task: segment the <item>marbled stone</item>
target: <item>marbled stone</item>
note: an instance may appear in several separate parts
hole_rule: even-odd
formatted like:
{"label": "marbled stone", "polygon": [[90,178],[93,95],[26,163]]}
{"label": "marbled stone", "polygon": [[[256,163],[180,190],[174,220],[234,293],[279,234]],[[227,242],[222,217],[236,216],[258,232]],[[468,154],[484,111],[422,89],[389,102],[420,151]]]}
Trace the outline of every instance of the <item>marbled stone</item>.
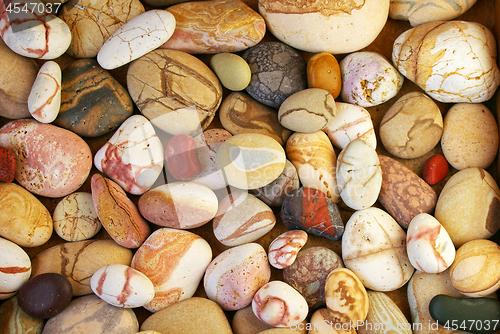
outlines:
{"label": "marbled stone", "polygon": [[236,246],[255,241],[269,232],[276,225],[276,218],[273,212],[269,206],[254,196],[245,191],[233,191],[222,199],[220,202],[218,210],[213,220],[213,231],[217,240],[226,246]]}
{"label": "marbled stone", "polygon": [[171,37],[174,31],[176,23],[174,17],[170,12],[163,10],[157,10],[153,9],[145,12],[131,19],[115,31],[104,43],[97,53],[97,62],[105,69],[109,70],[114,69],[129,63],[143,56],[159,47]]}
{"label": "marbled stone", "polygon": [[27,101],[33,84],[36,78],[39,68],[34,60],[22,56],[12,51],[0,37],[0,57],[2,60],[0,63],[0,99],[2,102],[0,105],[0,116],[12,119],[18,119],[30,117]]}
{"label": "marbled stone", "polygon": [[421,24],[438,21],[448,21],[456,18],[471,8],[476,2],[476,0],[415,0],[411,1],[397,0],[390,0],[389,16],[391,19],[408,21],[413,28]]}
{"label": "marbled stone", "polygon": [[341,257],[331,249],[320,246],[313,246],[315,247],[305,248],[299,251],[295,260],[289,267],[283,269],[283,280],[302,294],[308,303],[310,310],[319,307],[325,304],[325,285],[328,274],[333,270],[340,267],[344,267]]}
{"label": "marbled stone", "polygon": [[133,113],[133,103],[125,88],[105,70],[100,67],[94,59],[80,59],[70,64],[62,73],[61,102],[59,114],[54,124],[72,131],[84,137],[98,137],[114,130]]}
{"label": "marbled stone", "polygon": [[151,231],[148,222],[141,216],[137,207],[122,188],[115,182],[96,173],[91,177],[91,186],[92,198],[97,215],[103,227],[113,239],[120,245],[127,248],[138,248],[148,237]]}
{"label": "marbled stone", "polygon": [[206,269],[212,258],[211,246],[202,238],[192,232],[168,228],[161,228],[152,233],[136,252],[132,260],[131,267],[145,274],[153,282],[155,293],[154,298],[143,306],[150,312],[157,312],[193,296],[196,291]]}
{"label": "marbled stone", "polygon": [[325,194],[319,190],[307,187],[302,187],[290,192],[283,202],[280,214],[283,222],[288,229],[301,229],[309,233],[335,241],[340,240],[344,231],[344,225],[341,218],[340,212],[337,206],[331,199],[327,198]]}
{"label": "marbled stone", "polygon": [[438,101],[448,103],[468,102],[473,103],[484,102],[492,97],[500,83],[500,71],[496,62],[496,52],[494,36],[486,27],[478,23],[463,21],[440,21],[420,25],[404,32],[396,38],[393,45],[392,58],[393,63],[400,73],[423,89],[428,95]]}
{"label": "marbled stone", "polygon": [[197,58],[187,53],[175,50],[163,49],[153,51],[131,63],[127,72],[127,86],[132,99],[140,111],[145,116],[156,126],[172,135],[183,134],[195,135],[206,129],[211,123],[222,100],[222,87],[217,77],[207,65]]}
{"label": "marbled stone", "polygon": [[143,194],[152,187],[162,171],[164,162],[164,150],[162,144],[155,131],[152,125],[144,116],[138,115],[133,115],[124,121],[113,135],[96,153],[94,157],[94,163],[96,168],[121,186],[126,191],[132,194],[137,195]]}
{"label": "marbled stone", "polygon": [[390,0],[369,0],[361,2],[340,2],[332,0],[299,2],[290,0],[260,0],[258,4],[260,12],[266,20],[268,30],[277,38],[295,48],[310,52],[329,52],[335,54],[348,53],[362,49],[374,41],[386,23],[389,11]]}
{"label": "marbled stone", "polygon": [[[71,41],[71,33],[66,23],[56,16],[54,12],[45,6],[42,1],[38,0],[22,1],[24,0],[9,0],[2,2],[0,9],[0,34],[4,42],[13,51],[25,57],[43,59],[55,59],[65,53],[69,46]],[[20,9],[17,11],[13,8],[17,6]],[[22,9],[26,4],[26,10]]]}
{"label": "marbled stone", "polygon": [[16,154],[17,163],[16,170],[16,181],[32,193],[48,197],[60,197],[65,196],[75,191],[82,186],[89,174],[92,166],[92,153],[88,144],[76,134],[70,131],[51,124],[40,123],[34,119],[13,120],[0,128],[0,146],[12,149]]}
{"label": "marbled stone", "polygon": [[3,302],[0,306],[0,333],[5,334],[22,334],[26,333],[33,334],[40,334],[42,333],[45,321],[42,319],[35,318],[28,315],[20,308],[16,297],[15,296]]}
{"label": "marbled stone", "polygon": [[219,109],[219,116],[222,126],[233,135],[241,133],[258,133],[270,136],[276,140],[283,146],[292,132],[281,125],[279,121],[277,111],[257,101],[244,92],[235,92],[228,95],[223,101]]}
{"label": "marbled stone", "polygon": [[307,88],[307,64],[297,51],[285,44],[280,42],[267,42],[255,46],[245,51],[242,56],[248,63],[250,67],[252,75],[251,81],[245,91],[259,102],[274,108],[278,108],[284,100],[292,94]]}
{"label": "marbled stone", "polygon": [[61,88],[62,76],[60,67],[55,61],[47,61],[41,67],[34,82],[28,98],[28,108],[33,118],[43,123],[50,123],[55,120],[60,110],[61,98]]}
{"label": "marbled stone", "polygon": [[250,82],[251,78],[251,71],[247,62],[240,56],[234,53],[222,52],[224,53],[219,53],[211,57],[210,61],[210,65],[215,74],[216,74],[224,87],[232,91],[240,91],[246,88]]}
{"label": "marbled stone", "polygon": [[89,333],[90,330],[96,333],[120,334],[129,333],[135,333],[139,331],[139,322],[133,310],[129,309],[115,307],[102,300],[95,295],[90,295],[74,299],[68,307],[62,312],[47,321],[42,334],[61,334],[66,333],[68,334],[77,332],[82,333]]}
{"label": "marbled stone", "polygon": [[71,32],[72,38],[67,54],[77,58],[90,58],[95,57],[106,40],[119,28],[124,24],[133,18],[141,14],[145,11],[144,7],[139,0],[126,1],[122,0],[70,0],[66,5],[62,6],[59,17],[67,24]]}
{"label": "marbled stone", "polygon": [[300,230],[291,230],[281,234],[270,243],[268,250],[269,261],[272,266],[278,269],[283,269],[292,265],[296,258],[299,251],[306,243],[308,239],[308,235],[307,232]]}
{"label": "marbled stone", "polygon": [[242,51],[259,43],[264,37],[266,29],[265,19],[241,0],[212,0],[210,1],[194,1],[182,3],[166,8],[175,17],[176,25],[174,33],[162,47],[163,48],[179,50],[194,54],[209,53],[234,52]]}

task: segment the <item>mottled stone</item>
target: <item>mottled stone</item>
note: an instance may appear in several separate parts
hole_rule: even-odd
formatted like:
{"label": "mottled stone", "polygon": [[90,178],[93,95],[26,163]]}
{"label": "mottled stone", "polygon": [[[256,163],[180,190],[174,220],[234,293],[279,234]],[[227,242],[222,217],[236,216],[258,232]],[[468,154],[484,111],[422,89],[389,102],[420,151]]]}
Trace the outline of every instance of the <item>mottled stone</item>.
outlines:
{"label": "mottled stone", "polygon": [[225,52],[219,53],[211,57],[210,61],[210,65],[214,72],[218,77],[224,87],[232,91],[240,91],[246,88],[250,82],[251,78],[251,72],[248,63],[240,56],[236,54]]}
{"label": "mottled stone", "polygon": [[105,70],[100,67],[94,59],[81,59],[72,63],[62,72],[61,103],[59,114],[54,124],[70,130],[84,137],[98,137],[114,130],[133,113],[133,103],[125,88]]}
{"label": "mottled stone", "polygon": [[92,332],[114,334],[135,333],[139,331],[139,323],[135,314],[131,309],[119,308],[111,305],[100,299],[95,294],[74,299],[72,302],[65,310],[54,317],[48,320],[44,327],[43,334],[84,333]]}
{"label": "mottled stone", "polygon": [[24,119],[11,121],[0,128],[0,146],[12,149],[16,154],[17,163],[16,170],[16,181],[29,191],[35,194],[52,198],[65,196],[75,191],[82,186],[89,174],[92,166],[92,153],[88,144],[80,137],[71,131],[49,124],[41,123],[33,119]]}
{"label": "mottled stone", "polygon": [[176,24],[174,33],[162,47],[163,48],[179,50],[194,54],[207,53],[236,52],[244,50],[257,44],[263,39],[266,31],[266,25],[262,16],[240,0],[212,0],[210,1],[197,1],[187,2],[171,6],[167,10],[175,16]]}
{"label": "mottled stone", "polygon": [[18,119],[30,117],[30,114],[27,103],[30,92],[39,70],[38,66],[34,60],[22,56],[12,51],[4,42],[0,37],[0,57],[2,60],[0,63],[0,99],[2,102],[0,105],[0,116],[12,119]]}
{"label": "mottled stone", "polygon": [[283,146],[292,132],[281,125],[279,121],[277,111],[257,101],[244,92],[236,92],[228,95],[222,103],[219,109],[219,116],[222,126],[233,135],[241,133],[258,133],[270,136],[276,140]]}
{"label": "mottled stone", "polygon": [[413,28],[421,24],[438,21],[448,21],[456,18],[471,8],[476,2],[476,0],[414,0],[410,2],[402,0],[390,0],[389,16],[391,19],[408,21]]}
{"label": "mottled stone", "polygon": [[269,42],[262,43],[245,51],[242,56],[248,63],[251,69],[252,77],[250,84],[246,87],[246,92],[258,101],[273,108],[278,108],[284,100],[292,94],[307,88],[307,64],[297,51],[285,44],[280,42]]}
{"label": "mottled stone", "polygon": [[53,61],[47,61],[41,67],[34,82],[28,98],[28,108],[33,118],[43,123],[50,123],[55,120],[60,110],[61,98],[61,87],[62,77],[60,65]]}
{"label": "mottled stone", "polygon": [[22,334],[26,333],[33,334],[40,334],[42,333],[45,321],[42,319],[35,318],[28,315],[20,308],[16,297],[15,296],[3,302],[0,306],[0,333],[5,334]]}
{"label": "mottled stone", "polygon": [[232,330],[225,314],[218,304],[208,299],[199,297],[192,297],[174,304],[148,317],[141,326],[141,331],[152,330],[162,333],[194,333],[199,332],[202,328],[203,334],[233,334]]}
{"label": "mottled stone", "polygon": [[328,274],[333,270],[340,267],[344,267],[341,257],[332,250],[325,247],[315,246],[316,247],[304,248],[299,252],[294,262],[288,267],[283,270],[283,277],[284,281],[299,291],[307,301],[310,308],[313,309],[325,304],[325,285]]}
{"label": "mottled stone", "polygon": [[127,87],[132,98],[139,110],[156,126],[172,135],[183,134],[195,135],[206,129],[211,123],[222,100],[222,87],[217,77],[207,65],[197,58],[187,53],[175,50],[162,49],[153,51],[131,63],[127,72]]}
{"label": "mottled stone", "polygon": [[454,20],[456,21],[441,21],[423,24],[404,32],[396,38],[393,45],[392,58],[393,63],[400,73],[423,89],[429,96],[441,102],[452,103],[466,102],[473,103],[483,102],[490,99],[494,94],[500,82],[500,73],[496,61],[496,52],[494,35],[484,26],[478,23]]}
{"label": "mottled stone", "polygon": [[212,251],[209,243],[196,234],[186,231],[168,228],[161,228],[152,233],[136,252],[132,260],[131,267],[145,274],[153,282],[155,293],[154,298],[143,306],[150,312],[157,312],[170,306],[193,296],[196,291],[206,269],[212,258]]}
{"label": "mottled stone", "polygon": [[172,36],[176,24],[174,16],[170,12],[163,10],[157,10],[153,9],[140,14],[127,22],[119,28],[107,39],[99,50],[97,56],[97,62],[105,69],[109,70],[114,69],[129,63],[158,48]]}
{"label": "mottled stone", "polygon": [[306,187],[302,187],[290,192],[283,202],[281,210],[281,217],[283,222],[288,229],[301,229],[311,234],[327,238],[333,241],[338,241],[342,236],[344,229],[344,225],[341,218],[340,212],[336,204],[331,200],[321,191],[313,188]]}
{"label": "mottled stone", "polygon": [[[71,33],[66,23],[56,16],[55,12],[45,7],[42,1],[38,0],[22,1],[24,0],[9,0],[2,2],[0,9],[0,34],[4,42],[13,51],[25,57],[43,59],[53,59],[57,58],[66,52],[71,41]],[[16,5],[20,9],[17,11],[13,9]],[[26,10],[22,9],[26,4]]]}
{"label": "mottled stone", "polygon": [[95,57],[106,40],[119,28],[124,24],[133,18],[141,14],[145,11],[144,7],[139,0],[70,0],[66,5],[62,6],[59,16],[68,26],[71,32],[72,38],[67,54],[77,58],[90,58]]}
{"label": "mottled stone", "polygon": [[16,167],[17,161],[15,153],[11,149],[0,147],[0,182],[12,182],[15,177]]}
{"label": "mottled stone", "polygon": [[380,166],[382,173],[382,184],[378,199],[388,213],[406,230],[410,222],[415,216],[421,213],[433,213],[438,197],[435,191],[426,182],[410,169],[400,162],[387,156],[379,155]]}

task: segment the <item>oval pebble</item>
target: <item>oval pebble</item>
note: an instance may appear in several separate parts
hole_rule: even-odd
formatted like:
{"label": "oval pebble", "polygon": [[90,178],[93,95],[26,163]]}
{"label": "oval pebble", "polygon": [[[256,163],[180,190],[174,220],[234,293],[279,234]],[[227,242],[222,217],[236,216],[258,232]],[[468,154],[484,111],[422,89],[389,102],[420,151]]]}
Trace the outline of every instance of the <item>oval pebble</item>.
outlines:
{"label": "oval pebble", "polygon": [[153,223],[160,226],[182,229],[189,229],[198,227],[204,225],[214,218],[217,213],[219,205],[218,199],[215,193],[209,188],[196,182],[172,182],[157,187],[148,191],[139,198],[138,204],[138,208],[144,218]]}
{"label": "oval pebble", "polygon": [[62,74],[60,66],[55,61],[47,61],[41,67],[34,82],[28,98],[28,108],[33,118],[43,123],[51,123],[56,119],[59,113],[61,101],[61,92]]}
{"label": "oval pebble", "polygon": [[102,46],[97,54],[97,60],[101,67],[108,70],[114,69],[124,65],[154,50],[159,47],[171,37],[175,28],[175,18],[169,11],[152,9],[145,12],[135,17],[123,25],[110,36]]}
{"label": "oval pebble", "polygon": [[17,297],[20,308],[27,314],[36,318],[45,319],[53,317],[60,313],[70,304],[73,295],[72,286],[68,279],[62,275],[57,273],[44,273],[36,276],[27,281],[18,292]]}
{"label": "oval pebble", "polygon": [[330,93],[335,100],[340,94],[342,84],[340,68],[337,59],[330,52],[321,52],[312,56],[307,62],[307,79],[309,88],[319,88],[324,89]]}
{"label": "oval pebble", "polygon": [[0,262],[0,301],[11,297],[29,280],[31,273],[31,260],[27,253],[18,245],[4,238],[0,238],[0,251],[2,255]]}
{"label": "oval pebble", "polygon": [[304,231],[300,230],[291,230],[281,234],[272,241],[269,246],[268,251],[268,255],[270,264],[275,268],[279,269],[283,269],[292,265],[296,258],[297,254],[300,250],[306,243],[308,238],[308,234]]}
{"label": "oval pebble", "polygon": [[453,20],[468,10],[476,3],[476,0],[469,1],[459,0],[454,0],[450,2],[439,0],[434,0],[430,3],[426,0],[418,0],[411,4],[403,2],[392,2],[390,5],[389,18],[397,20],[407,20],[413,28],[424,23],[439,21],[444,21]]}
{"label": "oval pebble", "polygon": [[92,198],[92,194],[87,192],[76,192],[62,198],[60,202],[56,206],[53,213],[53,217],[54,231],[63,239],[67,241],[79,241],[91,239],[93,237],[99,232],[102,226],[97,215]]}
{"label": "oval pebble", "polygon": [[93,292],[99,297],[113,306],[125,308],[132,308],[141,307],[152,300],[155,294],[154,286],[150,279],[142,273],[128,266],[120,264],[112,264],[98,269],[92,276],[90,283]]}
{"label": "oval pebble", "polygon": [[340,240],[344,231],[344,226],[339,209],[335,203],[331,200],[321,191],[313,188],[306,187],[302,187],[290,192],[283,202],[280,213],[282,221],[288,229],[300,229],[312,234],[323,237],[333,241]]}
{"label": "oval pebble", "polygon": [[233,191],[221,200],[216,214],[213,220],[213,231],[217,240],[226,246],[236,246],[255,241],[269,232],[276,225],[276,218],[270,207],[256,197],[244,191]]}
{"label": "oval pebble", "polygon": [[270,280],[271,271],[266,251],[260,244],[254,243],[249,243],[227,249],[214,258],[207,268],[204,277],[204,289],[209,299],[216,302],[225,310],[239,310],[251,304],[255,293]]}
{"label": "oval pebble", "polygon": [[252,308],[255,315],[262,321],[270,326],[279,327],[289,327],[294,326],[302,322],[307,316],[309,309],[306,301],[302,295],[289,285],[281,281],[271,281],[260,288],[255,294],[252,300]]}
{"label": "oval pebble", "polygon": [[202,167],[198,159],[198,156],[195,138],[185,134],[180,134],[171,138],[167,144],[165,151],[166,168],[171,175],[176,179],[182,181],[188,181],[196,177],[201,172]]}
{"label": "oval pebble", "polygon": [[249,65],[241,56],[231,53],[219,53],[210,58],[210,65],[214,72],[218,77],[224,87],[232,91],[240,91],[245,89],[251,81],[251,73]]}

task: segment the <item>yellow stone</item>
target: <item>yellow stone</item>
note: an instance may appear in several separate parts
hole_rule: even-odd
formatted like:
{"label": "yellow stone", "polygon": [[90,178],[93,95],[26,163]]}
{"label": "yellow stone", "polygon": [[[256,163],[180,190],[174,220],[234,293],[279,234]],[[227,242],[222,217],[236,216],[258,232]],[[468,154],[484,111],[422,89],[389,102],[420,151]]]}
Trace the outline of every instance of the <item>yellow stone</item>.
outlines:
{"label": "yellow stone", "polygon": [[341,76],[339,64],[336,58],[331,53],[325,52],[317,53],[309,59],[307,63],[307,79],[309,88],[320,88],[328,91],[335,99],[339,96],[341,89]]}
{"label": "yellow stone", "polygon": [[226,88],[232,91],[240,91],[246,88],[250,82],[251,78],[251,71],[249,65],[243,58],[238,55],[230,53],[220,53],[213,56],[210,61],[210,66],[219,79],[222,85]]}

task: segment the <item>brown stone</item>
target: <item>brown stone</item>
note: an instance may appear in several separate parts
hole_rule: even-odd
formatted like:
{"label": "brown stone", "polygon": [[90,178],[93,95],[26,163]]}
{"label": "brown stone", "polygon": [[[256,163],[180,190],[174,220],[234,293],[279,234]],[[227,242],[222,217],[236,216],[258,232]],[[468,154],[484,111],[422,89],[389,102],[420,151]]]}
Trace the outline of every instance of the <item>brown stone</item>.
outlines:
{"label": "brown stone", "polygon": [[0,306],[0,334],[20,334],[24,333],[37,334],[41,334],[44,326],[44,320],[32,317],[28,315],[20,308],[16,297],[13,297],[3,302]]}

